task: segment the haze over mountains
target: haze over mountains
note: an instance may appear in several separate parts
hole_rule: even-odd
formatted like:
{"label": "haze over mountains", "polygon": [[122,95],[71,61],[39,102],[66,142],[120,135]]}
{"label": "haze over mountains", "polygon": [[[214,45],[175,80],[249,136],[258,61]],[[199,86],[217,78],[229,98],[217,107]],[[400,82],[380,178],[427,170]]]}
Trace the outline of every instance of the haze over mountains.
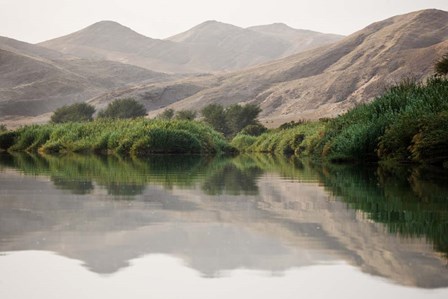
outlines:
{"label": "haze over mountains", "polygon": [[434,61],[448,50],[448,12],[436,10],[425,10],[391,18],[371,25],[347,37],[294,29],[282,24],[276,24],[243,28],[214,21],[207,21],[187,31],[164,40],[151,39],[117,23],[109,21],[99,22],[75,33],[36,45],[32,45],[5,38],[0,38],[0,121],[17,116],[34,116],[50,112],[65,104],[88,100],[100,108],[116,98],[131,96],[143,102],[153,116],[167,107],[178,109],[199,109],[210,103],[230,104],[237,103],[257,103],[263,108],[262,116],[268,120],[282,122],[295,119],[334,116],[359,103],[368,101],[382,92],[385,87],[407,77],[422,79],[432,74]]}
{"label": "haze over mountains", "polygon": [[54,50],[84,58],[106,59],[134,65],[162,72],[177,73],[213,72],[240,69],[283,57],[289,54],[328,44],[342,38],[342,36],[293,29],[284,25],[276,31],[265,28],[266,33],[263,32],[263,28],[247,29],[215,21],[207,21],[187,31],[164,40],[152,39],[144,36],[115,22],[109,21],[101,21],[72,34],[44,42],[39,45]]}

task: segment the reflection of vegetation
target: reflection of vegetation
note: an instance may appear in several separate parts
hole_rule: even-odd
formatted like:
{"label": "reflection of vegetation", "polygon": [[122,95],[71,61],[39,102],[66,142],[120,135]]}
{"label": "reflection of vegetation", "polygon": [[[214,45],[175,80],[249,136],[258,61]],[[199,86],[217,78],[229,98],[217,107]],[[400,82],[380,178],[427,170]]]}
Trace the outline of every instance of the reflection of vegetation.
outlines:
{"label": "reflection of vegetation", "polygon": [[238,158],[238,164],[229,158],[218,158],[195,156],[151,156],[144,160],[114,156],[76,155],[53,156],[49,155],[34,155],[23,153],[17,153],[12,155],[4,154],[0,156],[0,165],[8,167],[15,167],[26,174],[37,175],[49,175],[57,188],[70,191],[75,194],[90,194],[94,188],[93,182],[105,188],[110,195],[125,196],[135,196],[143,193],[146,185],[151,184],[161,185],[168,189],[175,187],[187,188],[193,186],[197,183],[201,183],[204,189],[210,194],[227,194],[231,195],[244,194],[257,194],[256,179],[262,171],[254,165],[245,166]]}
{"label": "reflection of vegetation", "polygon": [[233,163],[228,163],[218,171],[214,173],[204,181],[202,188],[206,194],[213,195],[221,194],[238,195],[242,194],[249,195],[254,195],[258,194],[257,178],[263,173],[262,169],[254,165],[247,167],[239,167]]}
{"label": "reflection of vegetation", "polygon": [[56,188],[64,190],[68,190],[72,192],[70,193],[81,195],[88,194],[92,192],[94,188],[92,181],[85,180],[71,179],[67,179],[59,177],[52,177],[52,181]]}
{"label": "reflection of vegetation", "polygon": [[384,223],[391,233],[398,233],[403,236],[414,237],[425,237],[432,242],[438,250],[448,255],[448,186],[444,183],[448,178],[447,174],[440,174],[439,181],[429,181],[423,178],[427,178],[426,170],[418,169],[409,172],[405,169],[385,169],[381,167],[377,169],[343,166],[331,166],[322,168],[320,179],[329,190],[339,198],[348,204],[350,208],[364,211],[368,217],[376,222]]}
{"label": "reflection of vegetation", "polygon": [[111,156],[90,156],[68,155],[61,157],[20,154],[9,155],[0,154],[0,167],[15,167],[25,174],[50,176],[56,187],[70,191],[76,194],[85,194],[91,192],[96,185],[104,187],[110,195],[134,196],[142,193],[147,184],[161,185],[168,189],[175,187],[186,188],[200,186],[205,193],[211,195],[225,194],[232,195],[255,195],[259,193],[257,181],[264,172],[278,173],[284,178],[308,182],[320,182],[340,200],[346,202],[349,208],[363,211],[369,218],[386,226],[391,233],[397,233],[406,237],[425,237],[434,244],[436,249],[448,255],[448,196],[448,173],[424,168],[392,168],[372,166],[368,168],[336,165],[315,165],[308,161],[302,161],[293,156],[289,157],[264,155],[241,155],[234,158],[217,158],[194,156],[159,156],[141,160]]}

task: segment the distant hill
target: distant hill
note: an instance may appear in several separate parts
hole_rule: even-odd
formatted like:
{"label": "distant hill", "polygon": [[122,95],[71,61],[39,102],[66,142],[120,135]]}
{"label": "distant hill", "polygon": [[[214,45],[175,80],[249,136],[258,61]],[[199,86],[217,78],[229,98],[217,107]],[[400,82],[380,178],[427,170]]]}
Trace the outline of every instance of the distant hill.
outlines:
{"label": "distant hill", "polygon": [[122,63],[134,65],[144,68],[166,72],[187,72],[191,71],[188,67],[184,66],[189,60],[188,48],[173,42],[154,39],[149,38],[115,22],[109,21],[101,21],[74,33],[44,42],[40,43],[40,46],[59,51],[66,54],[70,54],[81,58],[116,61]]}
{"label": "distant hill", "polygon": [[296,29],[290,27],[285,24],[281,23],[276,23],[268,25],[255,26],[247,28],[247,29],[261,33],[279,38],[291,44],[288,49],[283,55],[286,56],[299,53],[333,43],[341,40],[344,36],[333,34],[326,34],[318,32],[308,30]]}
{"label": "distant hill", "polygon": [[[355,33],[332,45],[288,57],[262,66],[209,79],[207,87],[186,98],[171,105],[175,109],[198,109],[210,103],[220,103],[226,105],[234,103],[257,103],[263,108],[262,116],[280,123],[286,120],[334,116],[359,103],[367,102],[384,91],[386,87],[408,77],[420,80],[432,74],[434,61],[448,50],[448,12],[436,10],[424,10],[391,18],[371,25],[360,31]],[[141,87],[142,92],[150,93],[154,86],[148,85],[146,89]]]}
{"label": "distant hill", "polygon": [[93,59],[103,59],[121,62],[163,72],[178,73],[194,73],[236,70],[274,60],[298,52],[331,43],[341,38],[340,36],[322,34],[313,32],[301,33],[296,34],[291,41],[285,33],[281,32],[278,37],[273,31],[266,30],[265,34],[261,28],[245,29],[235,26],[214,21],[207,21],[183,33],[176,35],[165,40],[151,39],[115,22],[109,21],[102,21],[74,33],[38,44],[41,46],[79,57]]}
{"label": "distant hill", "polygon": [[7,116],[10,118],[16,116],[34,116],[49,112],[66,104],[83,101],[107,91],[130,83],[148,81],[154,82],[166,79],[167,75],[150,71],[145,69],[110,61],[98,61],[75,58],[44,48],[0,36],[0,118]]}

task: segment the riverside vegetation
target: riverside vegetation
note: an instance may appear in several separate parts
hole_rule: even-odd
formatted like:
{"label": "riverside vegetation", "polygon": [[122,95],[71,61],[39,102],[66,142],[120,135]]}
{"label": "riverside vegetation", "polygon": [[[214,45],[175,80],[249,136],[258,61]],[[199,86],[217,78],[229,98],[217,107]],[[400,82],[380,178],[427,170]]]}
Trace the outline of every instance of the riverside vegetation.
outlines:
{"label": "riverside vegetation", "polygon": [[151,154],[206,154],[228,152],[231,148],[221,135],[205,124],[192,121],[177,120],[169,121],[156,119],[152,120],[138,118],[129,120],[113,119],[99,119],[91,122],[36,125],[27,126],[14,131],[7,132],[0,135],[0,148],[13,152],[22,151],[48,153],[66,153],[70,152],[95,153],[111,153],[140,156]]}
{"label": "riverside vegetation", "polygon": [[239,150],[245,152],[259,152],[304,155],[333,162],[348,161],[383,161],[403,163],[422,163],[448,167],[448,80],[443,77],[433,77],[422,83],[406,81],[387,90],[384,94],[368,104],[360,105],[346,113],[334,119],[300,123],[290,128],[273,130],[258,137],[240,134],[233,139],[232,144]]}
{"label": "riverside vegetation", "polygon": [[[84,152],[129,154],[138,156],[163,153],[198,153],[203,154],[231,152],[235,149],[241,152],[258,152],[290,155],[307,156],[332,162],[363,162],[384,161],[402,163],[420,163],[448,167],[448,80],[440,62],[437,75],[422,83],[408,80],[390,88],[381,96],[370,103],[357,106],[339,117],[312,122],[288,123],[277,129],[267,131],[256,119],[260,112],[259,108],[253,105],[240,106],[234,105],[227,108],[214,104],[203,109],[202,114],[204,118],[202,122],[180,117],[166,117],[166,110],[159,118],[152,120],[139,119],[121,120],[114,118],[100,118],[94,121],[83,123],[70,123],[27,126],[17,130],[0,133],[0,149],[12,151],[39,151],[45,153]],[[171,116],[175,115],[173,111],[168,111]]]}

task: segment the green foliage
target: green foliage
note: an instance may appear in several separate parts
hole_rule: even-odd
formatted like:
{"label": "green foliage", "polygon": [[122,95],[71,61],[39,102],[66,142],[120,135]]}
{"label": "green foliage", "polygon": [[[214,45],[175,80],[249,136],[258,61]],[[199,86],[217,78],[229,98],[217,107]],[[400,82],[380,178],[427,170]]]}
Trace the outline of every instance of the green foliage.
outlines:
{"label": "green foliage", "polygon": [[231,145],[237,149],[239,150],[237,151],[243,152],[245,151],[257,141],[257,137],[243,134],[237,134],[239,135],[235,136],[231,142]]}
{"label": "green foliage", "polygon": [[[254,140],[252,139],[248,142],[243,143],[239,141],[240,137],[243,141],[245,137],[236,136],[231,143],[241,151],[252,152],[259,152],[283,154],[295,154],[303,156],[309,155],[314,145],[321,135],[323,130],[325,129],[325,124],[321,122],[307,122],[293,127],[289,129],[278,130],[274,130],[263,134]],[[244,147],[245,143],[249,146]]]}
{"label": "green foliage", "polygon": [[435,67],[435,71],[436,75],[443,76],[444,76],[448,75],[448,53],[447,53],[444,55],[436,62]]}
{"label": "green foliage", "polygon": [[[333,161],[346,160],[356,160],[360,161],[373,160],[392,160],[400,162],[406,162],[433,163],[428,159],[422,159],[425,155],[415,155],[409,150],[413,140],[423,142],[429,139],[419,139],[415,136],[419,134],[428,119],[432,119],[444,111],[448,111],[448,83],[447,79],[433,78],[423,84],[417,83],[409,80],[391,88],[383,95],[375,99],[372,103],[358,106],[345,114],[329,122],[324,135],[316,146],[314,152],[323,157]],[[439,139],[433,146],[445,149],[443,141]],[[446,155],[446,151],[440,150],[438,155]],[[440,130],[445,130],[440,122]],[[437,139],[431,139],[434,143]],[[436,130],[435,125],[431,128]]]}
{"label": "green foliage", "polygon": [[106,109],[99,112],[98,117],[101,118],[126,119],[134,118],[141,117],[146,115],[146,111],[145,107],[134,99],[130,98],[126,98],[124,99],[119,99],[115,100],[108,105]]}
{"label": "green foliage", "polygon": [[250,124],[240,131],[240,135],[241,134],[252,136],[259,136],[264,133],[266,133],[268,129],[266,127],[259,123],[254,123],[256,124]]}
{"label": "green foliage", "polygon": [[173,119],[175,112],[173,109],[169,108],[170,109],[165,109],[165,110],[157,116],[161,119],[169,120]]}
{"label": "green foliage", "polygon": [[244,128],[248,126],[256,123],[256,120],[261,110],[257,105],[249,104],[243,106],[236,104],[230,106],[226,108],[226,122],[229,129],[232,135],[234,135],[239,132]]}
{"label": "green foliage", "polygon": [[15,144],[17,136],[18,136],[17,132],[11,131],[7,131],[9,132],[4,132],[0,133],[0,150],[7,150],[13,146]]}
{"label": "green foliage", "polygon": [[[11,133],[9,140],[5,137],[5,143],[12,142],[12,146],[7,147],[11,151],[38,151],[46,153],[88,152],[130,154],[139,156],[158,153],[189,153],[206,154],[233,151],[222,136],[205,124],[192,121],[184,121],[176,120],[168,121],[159,119],[155,120],[138,119],[130,120],[107,120],[103,119],[87,123],[74,123],[38,125],[24,127]],[[0,134],[0,143],[2,139]]]}
{"label": "green foliage", "polygon": [[249,104],[243,106],[238,104],[232,105],[224,109],[224,107],[218,104],[210,104],[202,109],[201,113],[204,118],[204,121],[212,126],[216,130],[224,134],[225,136],[230,137],[234,136],[247,126],[252,125],[258,125],[257,117],[262,110],[257,105]]}
{"label": "green foliage", "polygon": [[195,119],[197,115],[196,111],[190,110],[180,110],[175,113],[175,117],[174,118],[178,120],[193,120]]}
{"label": "green foliage", "polygon": [[70,105],[66,106],[56,109],[51,117],[51,122],[54,123],[79,122],[91,121],[94,113],[95,109],[92,105],[85,103],[77,103]]}
{"label": "green foliage", "polygon": [[7,130],[7,129],[6,125],[2,124],[0,124],[0,133],[8,131]]}
{"label": "green foliage", "polygon": [[292,121],[285,123],[281,124],[279,128],[281,130],[290,129],[296,127],[305,123],[305,121],[303,120],[298,120],[300,121],[295,122],[297,121]]}
{"label": "green foliage", "polygon": [[222,133],[226,136],[230,133],[229,129],[227,125],[226,114],[225,110],[223,106],[218,104],[210,104],[205,107],[201,110],[201,114],[203,117],[205,122],[213,127],[217,131]]}

